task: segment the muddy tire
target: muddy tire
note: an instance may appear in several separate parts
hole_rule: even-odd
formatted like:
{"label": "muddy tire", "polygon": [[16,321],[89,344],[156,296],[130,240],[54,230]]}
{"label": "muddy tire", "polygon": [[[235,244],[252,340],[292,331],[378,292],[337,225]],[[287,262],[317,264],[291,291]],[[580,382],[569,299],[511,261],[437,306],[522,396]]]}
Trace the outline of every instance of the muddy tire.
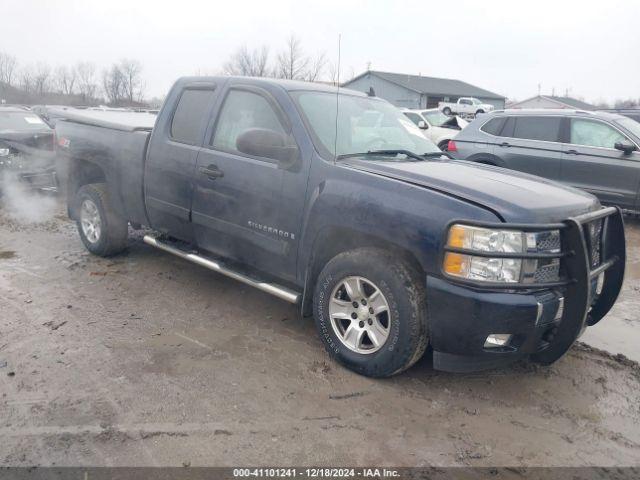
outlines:
{"label": "muddy tire", "polygon": [[399,373],[408,368],[422,357],[428,345],[425,284],[419,273],[401,256],[376,248],[362,248],[339,254],[326,264],[318,278],[314,293],[314,318],[321,339],[328,353],[341,364],[360,374],[372,377],[386,377]]}
{"label": "muddy tire", "polygon": [[106,257],[119,253],[126,248],[128,237],[128,222],[114,211],[110,201],[105,183],[83,185],[78,191],[75,198],[76,212],[76,223],[82,242],[89,251],[96,255]]}

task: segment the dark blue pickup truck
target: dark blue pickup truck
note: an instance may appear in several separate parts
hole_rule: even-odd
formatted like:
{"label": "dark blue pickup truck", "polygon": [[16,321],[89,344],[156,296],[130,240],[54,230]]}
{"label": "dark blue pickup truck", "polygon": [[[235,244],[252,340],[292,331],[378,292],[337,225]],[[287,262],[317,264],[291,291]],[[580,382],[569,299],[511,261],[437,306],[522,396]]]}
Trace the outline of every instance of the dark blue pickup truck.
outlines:
{"label": "dark blue pickup truck", "polygon": [[88,251],[103,256],[117,254],[127,246],[128,227],[146,226],[157,233],[143,237],[146,243],[300,305],[303,316],[313,314],[321,340],[331,356],[358,373],[376,377],[390,376],[412,366],[431,346],[436,369],[463,371],[492,368],[524,357],[547,365],[561,357],[586,327],[596,324],[611,308],[621,288],[625,262],[623,219],[617,208],[602,208],[594,196],[533,176],[449,158],[423,136],[420,130],[396,108],[380,99],[352,91],[315,84],[266,79],[197,77],[180,79],[171,90],[158,116],[114,112],[74,114],[56,124],[57,151],[68,167],[68,210]]}

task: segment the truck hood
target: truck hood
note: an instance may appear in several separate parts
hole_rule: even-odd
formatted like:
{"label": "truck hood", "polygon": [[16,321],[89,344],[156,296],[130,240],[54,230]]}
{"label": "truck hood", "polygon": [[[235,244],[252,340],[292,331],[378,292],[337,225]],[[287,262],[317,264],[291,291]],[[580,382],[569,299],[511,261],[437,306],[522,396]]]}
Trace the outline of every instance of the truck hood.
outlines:
{"label": "truck hood", "polygon": [[469,162],[453,160],[419,161],[375,161],[358,157],[341,160],[340,165],[423,187],[462,199],[489,209],[506,222],[525,223],[545,223],[561,221],[567,218],[598,209],[600,205],[596,197],[583,191],[535,176],[501,168]]}

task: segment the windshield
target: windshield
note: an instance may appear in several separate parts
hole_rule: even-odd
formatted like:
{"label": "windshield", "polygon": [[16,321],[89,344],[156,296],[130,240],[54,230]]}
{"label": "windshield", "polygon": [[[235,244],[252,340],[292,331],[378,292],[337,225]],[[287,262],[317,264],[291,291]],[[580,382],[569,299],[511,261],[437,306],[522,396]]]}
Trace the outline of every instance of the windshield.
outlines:
{"label": "windshield", "polygon": [[[426,138],[420,129],[399,110],[390,104],[380,99],[343,94],[338,95],[328,92],[301,92],[296,95],[296,99],[311,129],[318,150],[332,157],[379,150],[406,150],[420,155],[439,151],[435,144]],[[339,116],[336,122],[336,106],[338,107]]]}
{"label": "windshield", "polygon": [[0,112],[0,130],[16,130],[20,131],[25,130],[38,130],[46,128],[46,124],[41,119],[41,118],[34,114],[25,112]]}
{"label": "windshield", "polygon": [[431,125],[436,126],[440,126],[451,118],[438,110],[433,111],[423,111],[422,114],[428,121]]}
{"label": "windshield", "polygon": [[616,120],[615,122],[633,134],[636,138],[636,140],[640,140],[640,123],[630,118],[624,118]]}

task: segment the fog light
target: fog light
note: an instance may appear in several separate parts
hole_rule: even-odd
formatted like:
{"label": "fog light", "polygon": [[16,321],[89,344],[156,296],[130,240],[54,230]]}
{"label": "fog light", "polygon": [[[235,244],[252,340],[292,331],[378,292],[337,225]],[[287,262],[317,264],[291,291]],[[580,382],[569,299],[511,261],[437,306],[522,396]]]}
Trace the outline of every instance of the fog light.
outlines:
{"label": "fog light", "polygon": [[490,334],[486,339],[484,344],[484,348],[497,348],[507,346],[512,336],[511,334]]}

